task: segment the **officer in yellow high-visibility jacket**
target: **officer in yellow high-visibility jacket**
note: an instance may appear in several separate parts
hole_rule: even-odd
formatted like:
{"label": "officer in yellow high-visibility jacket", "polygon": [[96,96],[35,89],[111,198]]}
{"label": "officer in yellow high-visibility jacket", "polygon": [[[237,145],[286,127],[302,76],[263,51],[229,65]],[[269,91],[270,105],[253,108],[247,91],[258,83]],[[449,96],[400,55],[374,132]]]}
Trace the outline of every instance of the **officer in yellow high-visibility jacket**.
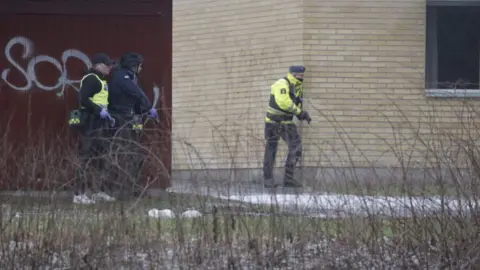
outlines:
{"label": "officer in yellow high-visibility jacket", "polygon": [[[99,157],[105,153],[108,148],[108,135],[107,131],[108,125],[114,121],[107,110],[109,93],[108,89],[108,85],[105,77],[110,73],[114,63],[106,54],[101,53],[93,56],[91,60],[93,66],[82,79],[80,85],[78,97],[82,112],[85,116],[85,122],[82,126],[78,128],[79,134],[79,148],[80,166],[77,172],[73,202],[81,204],[91,204],[98,200],[114,201],[115,199],[106,193],[107,172],[105,171],[106,161]],[[86,179],[86,174],[89,169],[89,165],[93,165],[100,173],[99,177],[95,177],[96,186],[87,184],[90,182]],[[86,195],[86,191],[87,187],[97,192],[90,197]]]}
{"label": "officer in yellow high-visibility jacket", "polygon": [[294,177],[295,168],[298,161],[301,157],[302,151],[301,138],[292,117],[296,116],[300,120],[306,120],[309,124],[311,119],[307,111],[302,109],[303,97],[303,79],[305,70],[305,66],[290,66],[287,76],[276,81],[271,87],[271,91],[270,98],[265,120],[265,133],[266,145],[264,159],[264,186],[268,188],[277,186],[273,176],[273,168],[277,151],[279,138],[282,138],[288,145],[288,153],[285,165],[285,172],[283,182],[283,186],[288,187],[303,187]]}

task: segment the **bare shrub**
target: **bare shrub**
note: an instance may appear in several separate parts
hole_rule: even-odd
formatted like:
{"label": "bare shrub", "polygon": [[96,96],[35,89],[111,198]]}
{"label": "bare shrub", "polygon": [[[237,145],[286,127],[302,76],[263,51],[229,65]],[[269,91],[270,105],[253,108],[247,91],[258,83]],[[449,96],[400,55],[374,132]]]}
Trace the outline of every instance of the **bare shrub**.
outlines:
{"label": "bare shrub", "polygon": [[[273,192],[269,204],[251,204],[234,190],[225,193],[225,189],[241,181],[236,172],[240,167],[237,152],[261,147],[261,138],[238,136],[238,128],[232,127],[223,129],[211,122],[216,144],[224,148],[219,151],[226,160],[226,174],[219,176],[210,171],[208,157],[187,138],[172,138],[191,160],[192,166],[203,171],[203,181],[192,176],[191,182],[209,186],[209,195],[170,193],[162,200],[141,197],[133,200],[89,206],[72,205],[70,197],[51,196],[46,198],[34,197],[3,196],[0,242],[0,266],[6,269],[84,268],[89,269],[237,269],[241,268],[338,269],[402,268],[407,269],[476,269],[479,265],[478,231],[479,225],[477,205],[479,170],[477,108],[468,102],[438,106],[434,104],[422,111],[422,117],[413,117],[393,101],[390,107],[396,117],[386,114],[383,119],[389,123],[391,135],[377,137],[388,149],[381,158],[388,158],[398,163],[397,173],[390,175],[380,174],[377,162],[361,144],[357,143],[334,117],[311,105],[334,129],[338,140],[334,143],[322,141],[308,143],[317,148],[319,177],[306,185],[314,191],[379,196],[312,196],[309,205],[284,201],[287,195]],[[64,134],[55,137],[43,136],[40,131],[19,150],[6,129],[0,144],[2,181],[9,180],[10,188],[39,187],[59,192],[69,188],[78,164],[74,142],[66,142]],[[170,134],[159,134],[161,129],[145,129],[147,138],[141,142],[130,142],[142,150],[147,160],[150,179],[144,183],[144,193],[158,181],[168,175],[162,155],[171,151],[159,138],[168,138]],[[323,183],[321,171],[329,165],[334,168],[339,161],[344,167],[329,177],[343,179],[335,183]],[[146,215],[150,208],[172,209],[177,217],[170,219],[155,219]],[[204,216],[195,218],[181,217],[181,212],[191,208],[199,209]],[[446,109],[454,117],[448,130],[440,120]],[[104,156],[118,171],[117,152],[109,152]],[[370,172],[364,175],[358,173],[361,166]],[[244,144],[250,140],[256,147]],[[422,171],[423,177],[418,178],[418,170]],[[290,198],[300,198],[291,193]],[[381,195],[396,195],[387,198]]]}

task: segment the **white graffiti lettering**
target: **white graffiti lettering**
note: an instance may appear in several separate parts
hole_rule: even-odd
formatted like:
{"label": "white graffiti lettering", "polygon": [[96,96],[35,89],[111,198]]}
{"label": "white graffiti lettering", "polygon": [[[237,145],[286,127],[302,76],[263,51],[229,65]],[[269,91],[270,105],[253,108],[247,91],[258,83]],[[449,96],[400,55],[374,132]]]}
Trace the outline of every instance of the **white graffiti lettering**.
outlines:
{"label": "white graffiti lettering", "polygon": [[[18,36],[11,39],[7,44],[5,48],[5,54],[6,58],[11,65],[23,75],[25,81],[25,85],[16,85],[9,81],[8,78],[11,68],[7,68],[2,71],[0,76],[3,81],[14,90],[21,91],[28,91],[35,87],[45,91],[61,90],[56,93],[59,98],[63,96],[66,88],[71,87],[78,92],[81,79],[73,79],[69,78],[67,70],[67,63],[70,58],[75,58],[80,60],[87,69],[91,68],[92,64],[88,56],[84,53],[76,49],[68,49],[63,52],[60,61],[48,55],[42,55],[34,56],[34,43],[26,37]],[[41,83],[36,73],[35,66],[41,63],[48,63],[55,67],[60,73],[60,75],[55,85],[45,85]],[[24,50],[22,56],[22,60],[29,60],[26,69],[21,66],[18,61],[13,58],[11,50],[15,45],[22,45]],[[153,105],[156,107],[160,97],[160,88],[154,83],[153,90],[154,97],[153,100]]]}
{"label": "white graffiti lettering", "polygon": [[[81,79],[72,79],[68,77],[67,66],[67,61],[71,58],[75,58],[81,60],[86,68],[91,68],[91,62],[87,55],[80,51],[75,49],[67,49],[62,53],[61,62],[51,56],[43,55],[33,56],[34,45],[32,41],[25,37],[19,36],[11,39],[7,44],[5,48],[5,55],[9,63],[22,74],[26,82],[24,86],[12,84],[8,79],[8,76],[11,70],[9,67],[1,72],[1,79],[9,86],[13,89],[20,91],[29,91],[35,86],[41,90],[50,91],[58,89],[62,90],[56,94],[59,96],[63,96],[66,87],[69,86],[78,91],[77,85],[80,83]],[[60,76],[55,85],[44,85],[40,82],[35,70],[36,65],[40,63],[49,63],[55,67],[60,72]],[[12,48],[17,45],[23,46],[24,50],[22,57],[23,61],[29,59],[26,70],[14,59],[11,52]]]}

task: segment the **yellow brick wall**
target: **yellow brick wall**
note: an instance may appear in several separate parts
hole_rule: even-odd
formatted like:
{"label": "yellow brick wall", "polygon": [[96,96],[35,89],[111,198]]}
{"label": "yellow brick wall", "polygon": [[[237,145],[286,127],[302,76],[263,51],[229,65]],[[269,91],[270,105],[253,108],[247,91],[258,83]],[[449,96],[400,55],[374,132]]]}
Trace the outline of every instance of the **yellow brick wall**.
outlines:
{"label": "yellow brick wall", "polygon": [[268,98],[270,84],[280,76],[285,75],[288,66],[293,63],[302,63],[302,10],[301,1],[281,0],[266,0],[262,1],[250,0],[231,1],[209,0],[174,0],[173,5],[173,151],[172,164],[174,170],[202,168],[228,168],[235,167],[252,168],[259,167],[263,158],[263,120]]}
{"label": "yellow brick wall", "polygon": [[[428,145],[442,141],[448,143],[449,139],[438,135],[439,131],[455,132],[459,130],[457,112],[462,111],[461,101],[429,100],[424,95],[425,33],[426,0],[382,1],[369,0],[357,1],[331,0],[327,1],[305,0],[304,49],[304,60],[310,71],[307,75],[306,106],[315,120],[311,127],[303,127],[302,132],[305,143],[304,166],[342,166],[346,167],[399,166],[400,161],[411,166],[425,166],[425,160],[432,160],[431,154],[426,148],[434,149]],[[436,123],[433,129],[431,123]]]}
{"label": "yellow brick wall", "polygon": [[[306,107],[314,120],[311,126],[301,124],[301,131],[304,142],[304,166],[399,166],[399,158],[413,166],[422,165],[431,155],[423,144],[439,144],[439,135],[432,135],[440,130],[450,132],[459,130],[457,113],[462,110],[460,100],[428,100],[424,95],[425,29],[425,0],[384,1],[366,0],[305,0],[301,1],[281,0],[256,1],[252,0],[227,1],[213,0],[174,0],[173,7],[173,170],[204,168],[260,168],[263,157],[263,122],[270,84],[285,73],[290,64],[305,64],[307,68],[305,91]],[[283,146],[277,157],[277,164],[281,165],[286,150]],[[436,127],[432,132],[431,123],[435,123]]]}

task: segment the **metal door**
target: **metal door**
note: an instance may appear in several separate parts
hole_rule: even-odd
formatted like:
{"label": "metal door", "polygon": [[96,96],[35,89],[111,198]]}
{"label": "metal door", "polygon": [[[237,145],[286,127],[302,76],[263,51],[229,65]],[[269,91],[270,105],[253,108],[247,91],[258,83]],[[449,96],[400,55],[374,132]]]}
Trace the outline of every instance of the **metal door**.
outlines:
{"label": "metal door", "polygon": [[[144,55],[146,59],[140,82],[149,97],[154,100],[153,88],[155,83],[163,90],[157,108],[162,107],[162,121],[155,129],[161,129],[163,133],[155,132],[154,140],[161,141],[163,145],[155,150],[162,155],[162,160],[168,170],[168,175],[163,175],[155,187],[166,187],[170,185],[169,176],[171,169],[171,69],[172,1],[65,1],[45,0],[41,1],[13,0],[0,3],[0,46],[3,52],[0,56],[0,145],[0,154],[4,161],[0,162],[1,188],[6,189],[27,188],[50,189],[65,185],[73,175],[65,173],[55,176],[55,165],[63,167],[69,166],[68,151],[74,151],[74,137],[67,128],[66,121],[69,111],[76,106],[76,95],[80,80],[86,68],[90,65],[89,56],[98,52],[105,52],[115,59],[128,51],[136,51]],[[150,175],[153,171],[148,169],[145,178],[159,175]]]}

